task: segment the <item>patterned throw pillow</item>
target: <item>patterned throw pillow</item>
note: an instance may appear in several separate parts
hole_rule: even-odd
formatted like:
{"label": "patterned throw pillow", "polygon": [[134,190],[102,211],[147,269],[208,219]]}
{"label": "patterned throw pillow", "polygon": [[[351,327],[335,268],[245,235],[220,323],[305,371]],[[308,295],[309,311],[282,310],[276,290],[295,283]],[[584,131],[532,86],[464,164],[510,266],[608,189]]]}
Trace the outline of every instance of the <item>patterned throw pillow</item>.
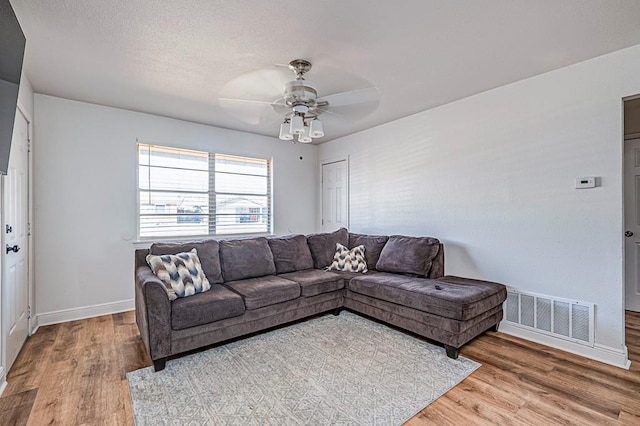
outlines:
{"label": "patterned throw pillow", "polygon": [[204,273],[195,248],[189,252],[179,253],[174,255],[170,254],[166,255],[147,255],[146,260],[153,272],[167,286],[170,301],[180,297],[185,297],[209,290],[211,286]]}
{"label": "patterned throw pillow", "polygon": [[364,245],[360,245],[350,250],[340,243],[336,243],[336,252],[335,252],[332,264],[327,269],[328,271],[332,270],[352,272],[360,272],[364,273],[367,272],[367,266],[365,258],[365,249]]}

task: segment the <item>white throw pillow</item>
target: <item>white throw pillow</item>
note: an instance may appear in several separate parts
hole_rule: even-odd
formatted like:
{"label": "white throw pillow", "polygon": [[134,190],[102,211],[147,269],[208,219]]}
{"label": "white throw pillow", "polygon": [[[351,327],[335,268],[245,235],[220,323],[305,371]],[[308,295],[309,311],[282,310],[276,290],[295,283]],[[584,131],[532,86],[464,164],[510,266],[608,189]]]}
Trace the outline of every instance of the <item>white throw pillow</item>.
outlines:
{"label": "white throw pillow", "polygon": [[188,252],[165,255],[147,255],[146,260],[153,272],[167,286],[170,301],[181,297],[185,297],[209,290],[211,286],[203,271],[195,248]]}
{"label": "white throw pillow", "polygon": [[326,270],[332,270],[352,272],[360,272],[364,273],[367,272],[367,266],[365,258],[365,249],[364,245],[360,245],[350,250],[340,243],[336,243],[336,251],[334,255],[332,264]]}

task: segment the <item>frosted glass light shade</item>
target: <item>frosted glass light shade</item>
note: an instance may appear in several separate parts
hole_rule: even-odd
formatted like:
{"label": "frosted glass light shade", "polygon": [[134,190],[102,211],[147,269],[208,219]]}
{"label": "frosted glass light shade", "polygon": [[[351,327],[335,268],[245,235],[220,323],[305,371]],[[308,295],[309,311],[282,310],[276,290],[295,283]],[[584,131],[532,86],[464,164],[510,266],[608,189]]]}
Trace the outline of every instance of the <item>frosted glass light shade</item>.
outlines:
{"label": "frosted glass light shade", "polygon": [[324,136],[323,125],[323,123],[318,119],[316,119],[311,121],[310,130],[310,136],[313,138],[319,138]]}
{"label": "frosted glass light shade", "polygon": [[284,140],[291,140],[293,139],[293,135],[290,131],[290,123],[286,122],[283,122],[280,127],[279,139]]}
{"label": "frosted glass light shade", "polygon": [[290,129],[290,133],[293,134],[302,134],[304,131],[304,122],[302,117],[298,115],[294,115],[291,119]]}
{"label": "frosted glass light shade", "polygon": [[311,143],[312,141],[312,139],[309,133],[309,126],[305,126],[304,128],[304,132],[302,134],[298,135],[298,142],[305,143]]}

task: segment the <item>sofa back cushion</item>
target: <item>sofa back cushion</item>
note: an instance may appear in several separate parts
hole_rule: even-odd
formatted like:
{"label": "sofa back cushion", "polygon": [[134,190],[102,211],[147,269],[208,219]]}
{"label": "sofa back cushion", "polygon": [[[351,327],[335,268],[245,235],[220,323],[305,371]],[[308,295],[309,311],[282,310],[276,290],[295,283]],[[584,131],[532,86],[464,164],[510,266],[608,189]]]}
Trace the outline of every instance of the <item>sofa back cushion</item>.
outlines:
{"label": "sofa back cushion", "polygon": [[427,278],[436,279],[444,276],[444,247],[442,243],[440,243],[438,252],[432,263],[432,266],[430,270]]}
{"label": "sofa back cushion", "polygon": [[438,252],[439,248],[439,242],[437,239],[428,237],[415,237],[392,235],[389,239],[382,250],[375,268],[379,271],[405,274],[423,277],[427,277],[432,265],[432,263]]}
{"label": "sofa back cushion", "polygon": [[331,233],[324,233],[312,234],[307,236],[307,242],[313,258],[315,268],[319,269],[327,267],[332,263],[337,243],[348,246],[349,242],[349,237],[347,229],[343,228]]}
{"label": "sofa back cushion", "polygon": [[174,255],[179,253],[188,252],[195,248],[197,252],[204,273],[208,280],[211,284],[223,282],[219,253],[219,245],[217,241],[213,240],[205,240],[207,241],[180,243],[155,243],[150,246],[149,253],[153,255]]}
{"label": "sofa back cushion", "polygon": [[365,247],[365,257],[368,270],[375,270],[382,250],[389,238],[388,236],[378,236],[350,233],[349,233],[349,248],[353,248],[362,245]]}
{"label": "sofa back cushion", "polygon": [[219,241],[220,249],[220,257],[222,273],[225,282],[272,275],[276,274],[276,269],[273,256],[266,238],[260,236],[259,238],[232,240],[223,240]]}
{"label": "sofa back cushion", "polygon": [[269,238],[268,243],[273,256],[277,274],[292,272],[314,268],[313,260],[305,235],[290,236],[275,238]]}

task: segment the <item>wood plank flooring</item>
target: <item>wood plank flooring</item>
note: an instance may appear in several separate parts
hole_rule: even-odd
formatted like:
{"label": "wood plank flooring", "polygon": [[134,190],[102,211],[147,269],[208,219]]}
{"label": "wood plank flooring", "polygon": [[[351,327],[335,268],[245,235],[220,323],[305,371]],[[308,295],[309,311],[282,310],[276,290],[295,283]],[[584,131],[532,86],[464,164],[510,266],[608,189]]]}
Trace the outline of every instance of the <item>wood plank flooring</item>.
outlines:
{"label": "wood plank flooring", "polygon": [[[632,365],[629,371],[624,370],[497,332],[489,332],[462,348],[462,355],[482,363],[481,367],[461,383],[410,420],[406,425],[546,425],[553,424],[576,425],[640,425],[640,313],[626,312],[626,336]],[[26,343],[8,376],[8,385],[0,400],[0,425],[132,425],[133,421],[125,373],[151,364],[138,333],[133,311],[40,328]]]}

